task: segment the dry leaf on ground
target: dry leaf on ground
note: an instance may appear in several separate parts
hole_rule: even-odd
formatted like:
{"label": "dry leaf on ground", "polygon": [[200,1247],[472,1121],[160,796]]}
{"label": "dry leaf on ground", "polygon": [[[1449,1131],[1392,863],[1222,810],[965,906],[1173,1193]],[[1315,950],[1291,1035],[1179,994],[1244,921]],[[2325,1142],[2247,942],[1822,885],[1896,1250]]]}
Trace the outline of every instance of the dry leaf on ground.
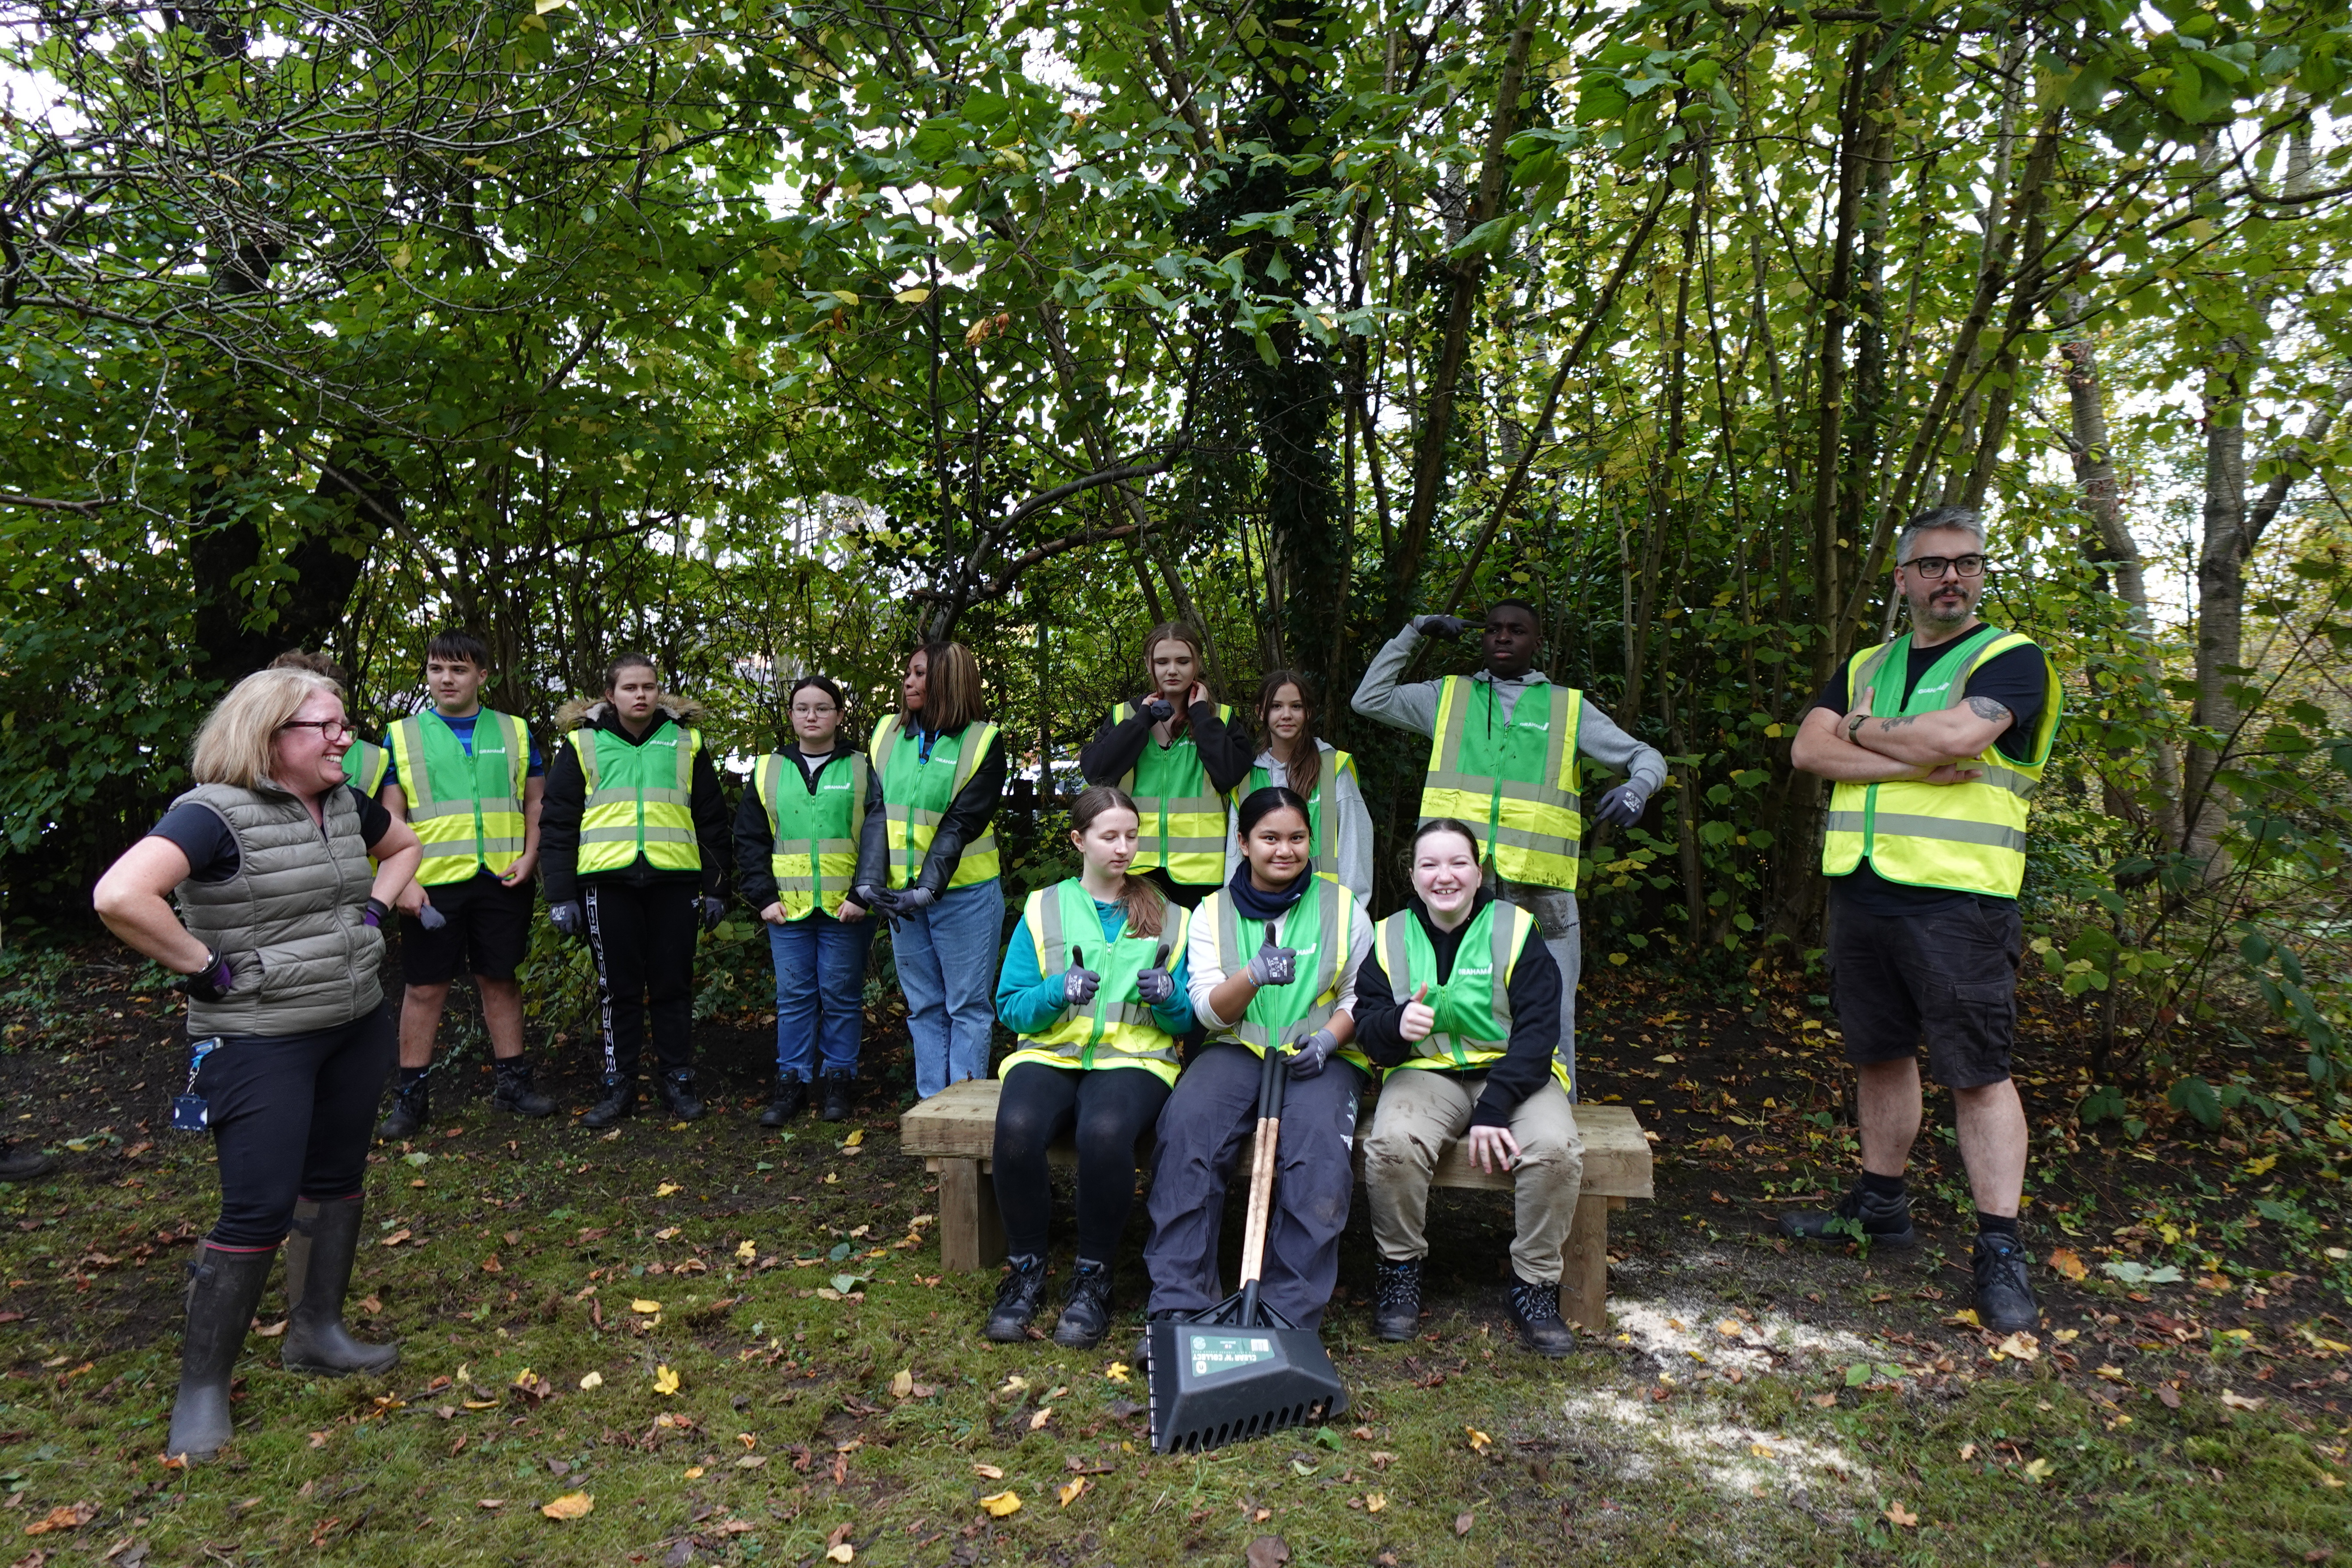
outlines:
{"label": "dry leaf on ground", "polygon": [[560,1521],[569,1521],[583,1518],[593,1510],[593,1500],[591,1495],[583,1491],[576,1491],[562,1496],[542,1506],[540,1511],[546,1517]]}

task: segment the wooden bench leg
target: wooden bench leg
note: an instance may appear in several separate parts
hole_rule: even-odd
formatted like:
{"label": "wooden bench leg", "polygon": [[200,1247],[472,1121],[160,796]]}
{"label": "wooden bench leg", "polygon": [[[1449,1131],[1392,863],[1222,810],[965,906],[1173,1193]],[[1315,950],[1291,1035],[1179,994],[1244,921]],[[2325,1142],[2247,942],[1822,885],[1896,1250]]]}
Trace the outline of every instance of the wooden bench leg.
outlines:
{"label": "wooden bench leg", "polygon": [[1607,1329],[1606,1309],[1608,1218],[1612,1201],[1601,1195],[1580,1194],[1564,1249],[1559,1306],[1564,1319],[1588,1331],[1600,1333]]}
{"label": "wooden bench leg", "polygon": [[982,1174],[978,1159],[945,1158],[939,1161],[939,1191],[941,1266],[948,1272],[969,1272],[991,1268],[1003,1260],[1005,1247],[1002,1219],[994,1197],[992,1183]]}

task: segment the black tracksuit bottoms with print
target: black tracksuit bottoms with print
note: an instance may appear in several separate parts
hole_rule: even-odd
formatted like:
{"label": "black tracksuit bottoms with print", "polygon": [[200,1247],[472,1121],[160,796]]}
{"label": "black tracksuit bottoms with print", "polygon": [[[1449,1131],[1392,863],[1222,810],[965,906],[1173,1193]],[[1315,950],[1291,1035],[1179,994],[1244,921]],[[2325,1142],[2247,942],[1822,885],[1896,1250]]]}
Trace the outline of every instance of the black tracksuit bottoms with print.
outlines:
{"label": "black tracksuit bottoms with print", "polygon": [[696,945],[700,928],[700,884],[689,879],[634,885],[619,879],[585,879],[582,884],[591,948],[599,979],[604,1073],[632,1078],[639,1072],[649,1012],[654,1048],[663,1072],[691,1067],[692,980]]}

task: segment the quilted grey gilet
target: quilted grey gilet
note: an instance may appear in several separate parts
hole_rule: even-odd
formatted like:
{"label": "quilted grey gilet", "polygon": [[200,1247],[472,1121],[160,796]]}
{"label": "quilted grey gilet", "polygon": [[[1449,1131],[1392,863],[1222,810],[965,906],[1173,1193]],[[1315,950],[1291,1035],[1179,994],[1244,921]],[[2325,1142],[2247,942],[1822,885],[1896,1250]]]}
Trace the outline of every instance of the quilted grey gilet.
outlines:
{"label": "quilted grey gilet", "polygon": [[241,858],[236,873],[220,882],[183,881],[174,893],[187,929],[228,961],[236,983],[219,1003],[189,1002],[191,1035],[289,1036],[340,1026],[377,1008],[382,999],[383,934],[362,919],[373,879],[356,805],[349,789],[336,788],[326,795],[324,833],[300,800],[289,794],[209,784],[189,791],[173,803],[202,805],[221,817],[236,838]]}

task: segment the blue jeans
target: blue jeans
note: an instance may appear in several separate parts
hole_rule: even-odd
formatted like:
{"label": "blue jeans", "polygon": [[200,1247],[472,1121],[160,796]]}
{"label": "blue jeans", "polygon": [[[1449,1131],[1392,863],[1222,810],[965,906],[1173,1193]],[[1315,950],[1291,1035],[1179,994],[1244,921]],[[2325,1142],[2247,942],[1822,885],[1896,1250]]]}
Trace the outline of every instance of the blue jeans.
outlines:
{"label": "blue jeans", "polygon": [[916,1064],[916,1086],[919,1098],[936,1096],[951,1083],[986,1076],[994,1012],[992,999],[1004,910],[1001,879],[993,878],[941,894],[930,907],[897,921],[893,941],[898,973],[908,1009],[908,1026]]}
{"label": "blue jeans", "polygon": [[810,1081],[820,1069],[825,1073],[856,1071],[861,1037],[863,991],[866,952],[875,917],[845,923],[819,911],[794,921],[768,927],[776,981],[776,1037],[778,1075]]}

